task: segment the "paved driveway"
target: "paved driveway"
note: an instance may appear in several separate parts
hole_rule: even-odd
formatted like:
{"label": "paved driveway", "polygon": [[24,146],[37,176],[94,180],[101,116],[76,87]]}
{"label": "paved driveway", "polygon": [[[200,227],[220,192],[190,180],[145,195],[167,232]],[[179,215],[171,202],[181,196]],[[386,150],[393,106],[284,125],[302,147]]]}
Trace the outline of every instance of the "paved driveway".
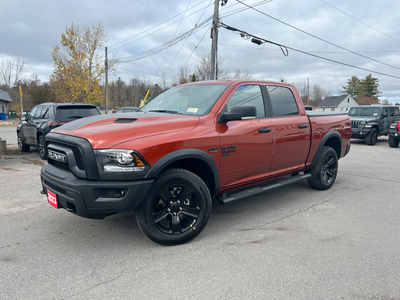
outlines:
{"label": "paved driveway", "polygon": [[40,160],[36,153],[0,156],[0,299],[264,299],[400,299],[400,169],[400,149],[389,148],[386,140],[382,137],[374,147],[354,140],[350,154],[339,162],[339,174],[335,184],[329,191],[317,191],[308,187],[307,182],[302,182],[223,206],[214,203],[213,211],[208,225],[198,238],[187,244],[174,247],[165,247],[155,244],[143,236],[135,223],[132,213],[117,214],[102,220],[91,220],[77,217],[63,210],[57,210],[47,204],[45,196],[40,195]]}

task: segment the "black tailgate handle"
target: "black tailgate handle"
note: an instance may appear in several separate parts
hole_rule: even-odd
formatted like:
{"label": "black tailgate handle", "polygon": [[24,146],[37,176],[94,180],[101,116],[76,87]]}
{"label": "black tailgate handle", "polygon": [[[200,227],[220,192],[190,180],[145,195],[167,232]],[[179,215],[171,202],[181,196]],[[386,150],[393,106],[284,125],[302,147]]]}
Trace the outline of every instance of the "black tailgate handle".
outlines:
{"label": "black tailgate handle", "polygon": [[306,124],[299,124],[298,127],[299,129],[303,129],[308,127],[310,125]]}
{"label": "black tailgate handle", "polygon": [[257,132],[262,133],[266,133],[271,132],[271,128],[261,128],[257,130],[259,131]]}

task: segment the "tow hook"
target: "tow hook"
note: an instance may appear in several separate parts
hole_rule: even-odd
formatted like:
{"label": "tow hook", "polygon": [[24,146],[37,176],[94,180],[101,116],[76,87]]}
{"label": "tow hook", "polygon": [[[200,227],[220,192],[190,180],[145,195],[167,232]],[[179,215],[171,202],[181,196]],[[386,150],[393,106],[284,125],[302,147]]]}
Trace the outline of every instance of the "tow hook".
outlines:
{"label": "tow hook", "polygon": [[40,191],[40,194],[44,195],[45,193],[46,195],[46,191],[44,189]]}

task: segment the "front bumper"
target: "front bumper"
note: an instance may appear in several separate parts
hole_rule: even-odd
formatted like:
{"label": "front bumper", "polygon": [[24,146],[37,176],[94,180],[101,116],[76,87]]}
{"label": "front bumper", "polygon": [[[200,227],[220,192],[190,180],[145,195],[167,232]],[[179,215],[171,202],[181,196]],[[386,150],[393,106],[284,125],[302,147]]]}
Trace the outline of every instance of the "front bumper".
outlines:
{"label": "front bumper", "polygon": [[[152,185],[154,180],[122,181],[107,181],[80,179],[76,177],[70,172],[59,169],[50,164],[48,164],[41,169],[41,178],[43,189],[47,193],[47,189],[56,194],[59,207],[82,217],[98,219],[102,219],[111,214],[119,212],[133,210],[139,206],[146,196]],[[119,194],[118,191],[125,191]]]}
{"label": "front bumper", "polygon": [[396,139],[400,139],[400,132],[396,131],[392,132],[391,130],[389,134],[392,138]]}
{"label": "front bumper", "polygon": [[358,138],[362,139],[367,137],[371,130],[371,128],[365,129],[360,129],[360,130],[357,128],[352,128],[351,137],[352,138]]}

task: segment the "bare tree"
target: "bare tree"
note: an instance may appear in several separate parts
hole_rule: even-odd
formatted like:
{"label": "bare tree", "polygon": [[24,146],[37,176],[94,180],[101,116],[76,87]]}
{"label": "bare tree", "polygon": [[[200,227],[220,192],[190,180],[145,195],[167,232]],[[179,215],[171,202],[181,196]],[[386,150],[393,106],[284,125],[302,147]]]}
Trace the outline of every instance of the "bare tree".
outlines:
{"label": "bare tree", "polygon": [[252,75],[250,74],[248,69],[244,69],[243,72],[240,68],[236,68],[236,69],[234,73],[230,73],[226,76],[228,80],[229,79],[242,79],[246,80],[248,79],[252,79]]}
{"label": "bare tree", "polygon": [[[210,80],[211,76],[211,55],[209,54],[202,57],[201,56],[200,62],[196,67],[196,74],[199,81],[203,81]],[[217,64],[218,72],[218,78],[223,78],[225,77],[225,73],[223,69],[221,68],[222,62],[221,60],[218,60]]]}
{"label": "bare tree", "polygon": [[0,82],[4,85],[6,89],[9,89],[16,85],[20,82],[22,73],[24,70],[25,65],[25,61],[23,59],[19,58],[14,59],[10,58],[2,58],[0,61]]}
{"label": "bare tree", "polygon": [[323,99],[331,94],[331,91],[323,89],[320,85],[316,84],[315,84],[310,87],[309,87],[307,82],[305,81],[303,82],[293,84],[296,86],[296,87],[302,99],[304,104],[307,104],[315,106],[319,104]]}

